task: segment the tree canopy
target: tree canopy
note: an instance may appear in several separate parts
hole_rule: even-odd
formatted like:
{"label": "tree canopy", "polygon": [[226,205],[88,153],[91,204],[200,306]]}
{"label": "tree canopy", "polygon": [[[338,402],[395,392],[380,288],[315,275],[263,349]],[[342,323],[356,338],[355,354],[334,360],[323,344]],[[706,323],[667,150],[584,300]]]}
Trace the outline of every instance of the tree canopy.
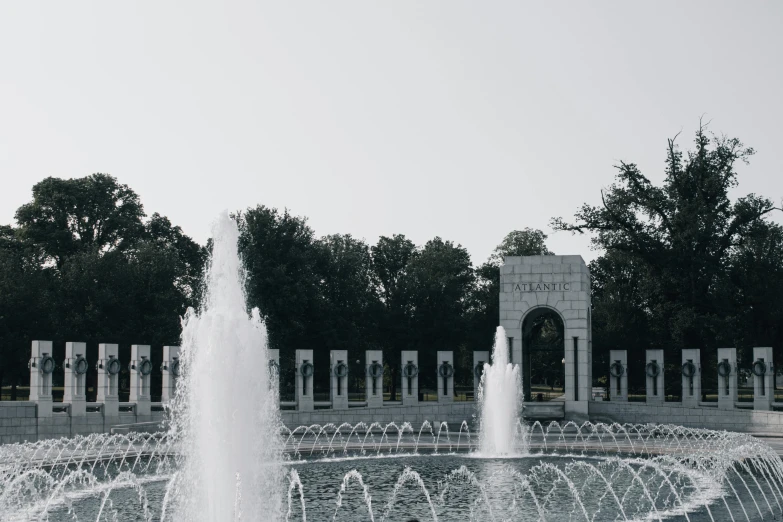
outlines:
{"label": "tree canopy", "polygon": [[159,344],[177,344],[180,332],[180,317],[187,307],[195,303],[206,251],[164,217],[156,213],[146,221],[139,195],[107,174],[96,174],[83,178],[70,179],[48,178],[33,186],[33,200],[16,211],[17,226],[0,226],[0,356],[14,364],[4,364],[0,381],[17,383],[24,378],[31,339],[52,339],[59,348],[66,341],[89,342],[88,357],[96,357],[96,342],[116,342],[125,350],[130,343]]}
{"label": "tree canopy", "polygon": [[601,205],[582,205],[571,222],[558,217],[551,222],[555,230],[592,234],[593,246],[603,252],[590,266],[593,282],[594,347],[606,350],[610,348],[629,348],[641,358],[646,347],[664,347],[668,350],[697,347],[713,350],[718,346],[737,346],[746,360],[750,355],[749,347],[772,344],[780,350],[783,315],[771,294],[783,292],[781,227],[767,218],[778,209],[769,199],[753,194],[732,199],[730,192],[738,183],[737,166],[748,162],[754,151],[735,138],[711,135],[703,125],[696,133],[693,149],[683,153],[674,139],[668,141],[663,182],[659,185],[652,183],[635,164],[622,162],[618,165],[615,183],[601,193]]}

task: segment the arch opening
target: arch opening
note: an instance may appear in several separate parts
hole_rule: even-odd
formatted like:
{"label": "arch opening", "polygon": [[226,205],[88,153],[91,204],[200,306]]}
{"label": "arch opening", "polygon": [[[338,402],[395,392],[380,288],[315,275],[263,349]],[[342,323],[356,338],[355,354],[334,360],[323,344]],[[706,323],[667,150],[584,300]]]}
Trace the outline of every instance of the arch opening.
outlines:
{"label": "arch opening", "polygon": [[560,314],[552,308],[546,307],[535,307],[524,318],[522,324],[522,379],[523,393],[525,402],[538,402],[554,400],[565,401],[565,329],[563,320]]}

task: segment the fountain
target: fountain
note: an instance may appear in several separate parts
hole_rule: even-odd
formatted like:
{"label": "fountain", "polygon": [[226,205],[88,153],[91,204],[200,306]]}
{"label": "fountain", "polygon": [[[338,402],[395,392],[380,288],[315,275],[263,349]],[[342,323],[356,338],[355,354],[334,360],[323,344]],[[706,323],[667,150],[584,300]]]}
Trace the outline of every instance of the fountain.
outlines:
{"label": "fountain", "polygon": [[479,400],[481,415],[480,451],[483,456],[509,456],[516,452],[517,428],[520,424],[519,407],[521,403],[521,391],[519,366],[510,364],[506,333],[503,327],[499,326],[496,331],[491,364],[485,363],[479,391]]}
{"label": "fountain", "polygon": [[520,391],[518,367],[509,364],[505,331],[498,327],[491,364],[485,365],[481,385],[478,431],[466,421],[457,428],[444,422],[315,424],[289,428],[281,424],[275,383],[270,381],[265,331],[257,309],[247,313],[242,267],[236,248],[238,237],[236,224],[224,213],[215,224],[205,300],[200,311],[189,310],[183,320],[181,372],[171,409],[170,430],[161,433],[99,434],[0,446],[0,520],[101,521],[143,520],[148,521],[329,520],[365,521],[450,520],[626,520],[745,521],[779,519],[783,513],[783,462],[769,445],[748,435],[667,425],[628,425],[574,422],[525,425],[519,418]]}
{"label": "fountain", "polygon": [[[184,378],[178,381],[176,397],[171,408],[171,440],[187,449],[182,455],[181,471],[177,475],[173,506],[183,520],[230,520],[241,509],[253,513],[274,513],[280,511],[281,461],[282,453],[278,435],[280,427],[277,390],[269,381],[266,332],[257,308],[248,316],[244,289],[245,281],[242,264],[237,253],[238,231],[236,223],[224,212],[214,224],[212,254],[206,273],[206,293],[201,311],[188,310],[183,321],[181,361]],[[237,505],[239,484],[241,484],[241,506]]]}

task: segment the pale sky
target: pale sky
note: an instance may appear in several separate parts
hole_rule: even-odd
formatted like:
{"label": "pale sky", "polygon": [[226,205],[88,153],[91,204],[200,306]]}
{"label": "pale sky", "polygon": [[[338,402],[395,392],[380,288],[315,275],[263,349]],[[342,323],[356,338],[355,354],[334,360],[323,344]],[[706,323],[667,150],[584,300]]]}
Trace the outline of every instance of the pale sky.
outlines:
{"label": "pale sky", "polygon": [[[47,176],[80,177],[96,172],[110,173],[139,193],[148,214],[160,211],[202,244],[217,213],[263,204],[306,216],[317,234],[348,233],[374,243],[380,235],[403,233],[419,244],[437,235],[466,245],[475,263],[483,262],[508,231],[528,227],[548,229],[551,216],[571,216],[583,202],[599,203],[601,189],[612,182],[618,160],[636,162],[654,182],[662,179],[667,139],[682,130],[680,145],[689,147],[702,113],[714,131],[736,136],[758,151],[749,167],[742,166],[737,195],[755,191],[780,202],[783,192],[783,1],[595,2],[364,2],[265,2],[256,0],[227,2],[2,2],[0,15],[0,223],[11,223],[16,208],[31,199],[31,186]],[[547,241],[554,252],[594,258],[587,239],[557,232]]]}

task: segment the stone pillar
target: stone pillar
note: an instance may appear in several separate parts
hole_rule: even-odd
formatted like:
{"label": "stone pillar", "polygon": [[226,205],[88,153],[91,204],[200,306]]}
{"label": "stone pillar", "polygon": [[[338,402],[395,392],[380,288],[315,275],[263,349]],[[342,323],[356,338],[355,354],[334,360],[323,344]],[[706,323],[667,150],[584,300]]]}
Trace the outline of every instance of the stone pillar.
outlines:
{"label": "stone pillar", "polygon": [[610,364],[609,373],[610,371],[609,382],[610,389],[609,391],[610,401],[623,402],[628,402],[628,379],[627,356],[627,350],[610,350]]}
{"label": "stone pillar", "polygon": [[368,408],[377,408],[383,406],[383,375],[384,371],[383,364],[383,352],[380,350],[366,350],[366,377],[365,394]]}
{"label": "stone pillar", "polygon": [[718,407],[722,409],[734,409],[737,398],[737,376],[736,353],[736,348],[718,348]]}
{"label": "stone pillar", "polygon": [[401,351],[401,393],[403,406],[414,406],[418,405],[419,382],[418,351]]}
{"label": "stone pillar", "polygon": [[770,347],[753,347],[753,357],[754,361],[751,369],[753,374],[754,388],[754,410],[772,410],[772,404],[774,401],[774,382],[775,374],[773,364],[773,349]]}
{"label": "stone pillar", "polygon": [[280,376],[279,349],[268,349],[268,365],[270,381],[270,386],[273,387],[279,394],[279,378]]}
{"label": "stone pillar", "polygon": [[332,404],[332,409],[348,409],[348,372],[349,368],[348,363],[348,354],[347,350],[330,350],[330,397]]}
{"label": "stone pillar", "polygon": [[169,403],[174,397],[176,392],[176,383],[179,376],[181,367],[179,358],[180,346],[163,346],[163,361],[161,369],[162,373],[162,386],[161,403]]}
{"label": "stone pillar", "polygon": [[45,341],[33,340],[31,350],[31,358],[29,363],[30,373],[30,385],[29,400],[37,404],[37,417],[52,417],[52,373],[55,367],[55,363],[52,357],[53,350],[51,341]]}
{"label": "stone pillar", "polygon": [[454,360],[452,351],[437,351],[437,366],[438,370],[437,383],[437,395],[439,403],[452,403],[454,400]]}
{"label": "stone pillar", "polygon": [[[118,384],[119,374],[121,368],[121,364],[118,357],[118,344],[99,344],[98,376],[97,385],[97,402],[103,403],[103,408],[104,422],[106,426],[118,423],[117,419],[119,414]],[[111,419],[107,422],[106,418]]]}
{"label": "stone pillar", "polygon": [[647,402],[663,402],[665,398],[664,383],[664,354],[662,349],[655,349],[651,350],[646,350],[646,364],[645,368],[646,384],[646,398]]}
{"label": "stone pillar", "polygon": [[145,417],[151,415],[150,378],[152,370],[152,363],[150,359],[150,345],[131,345],[131,351],[130,374],[130,389],[129,402],[136,404],[135,410],[137,417]]}
{"label": "stone pillar", "polygon": [[86,343],[80,342],[66,342],[66,349],[64,367],[64,390],[63,403],[70,403],[70,413],[71,417],[81,417],[86,416],[86,374],[88,370],[88,363],[86,359]]}
{"label": "stone pillar", "polygon": [[698,407],[701,400],[701,380],[700,349],[682,349],[682,366],[681,370],[682,378],[682,405],[690,407]]}
{"label": "stone pillar", "polygon": [[484,370],[484,364],[491,364],[491,363],[488,351],[474,351],[473,356],[473,370],[474,392],[474,401],[479,401],[479,391]]}
{"label": "stone pillar", "polygon": [[314,411],[314,401],[313,378],[314,373],[313,358],[313,350],[306,350],[298,349],[296,352],[296,395],[297,409],[300,411]]}
{"label": "stone pillar", "polygon": [[[513,364],[519,365],[521,369],[522,359],[522,339],[508,336],[507,339],[509,351],[509,362]],[[489,357],[485,362],[491,363]]]}

